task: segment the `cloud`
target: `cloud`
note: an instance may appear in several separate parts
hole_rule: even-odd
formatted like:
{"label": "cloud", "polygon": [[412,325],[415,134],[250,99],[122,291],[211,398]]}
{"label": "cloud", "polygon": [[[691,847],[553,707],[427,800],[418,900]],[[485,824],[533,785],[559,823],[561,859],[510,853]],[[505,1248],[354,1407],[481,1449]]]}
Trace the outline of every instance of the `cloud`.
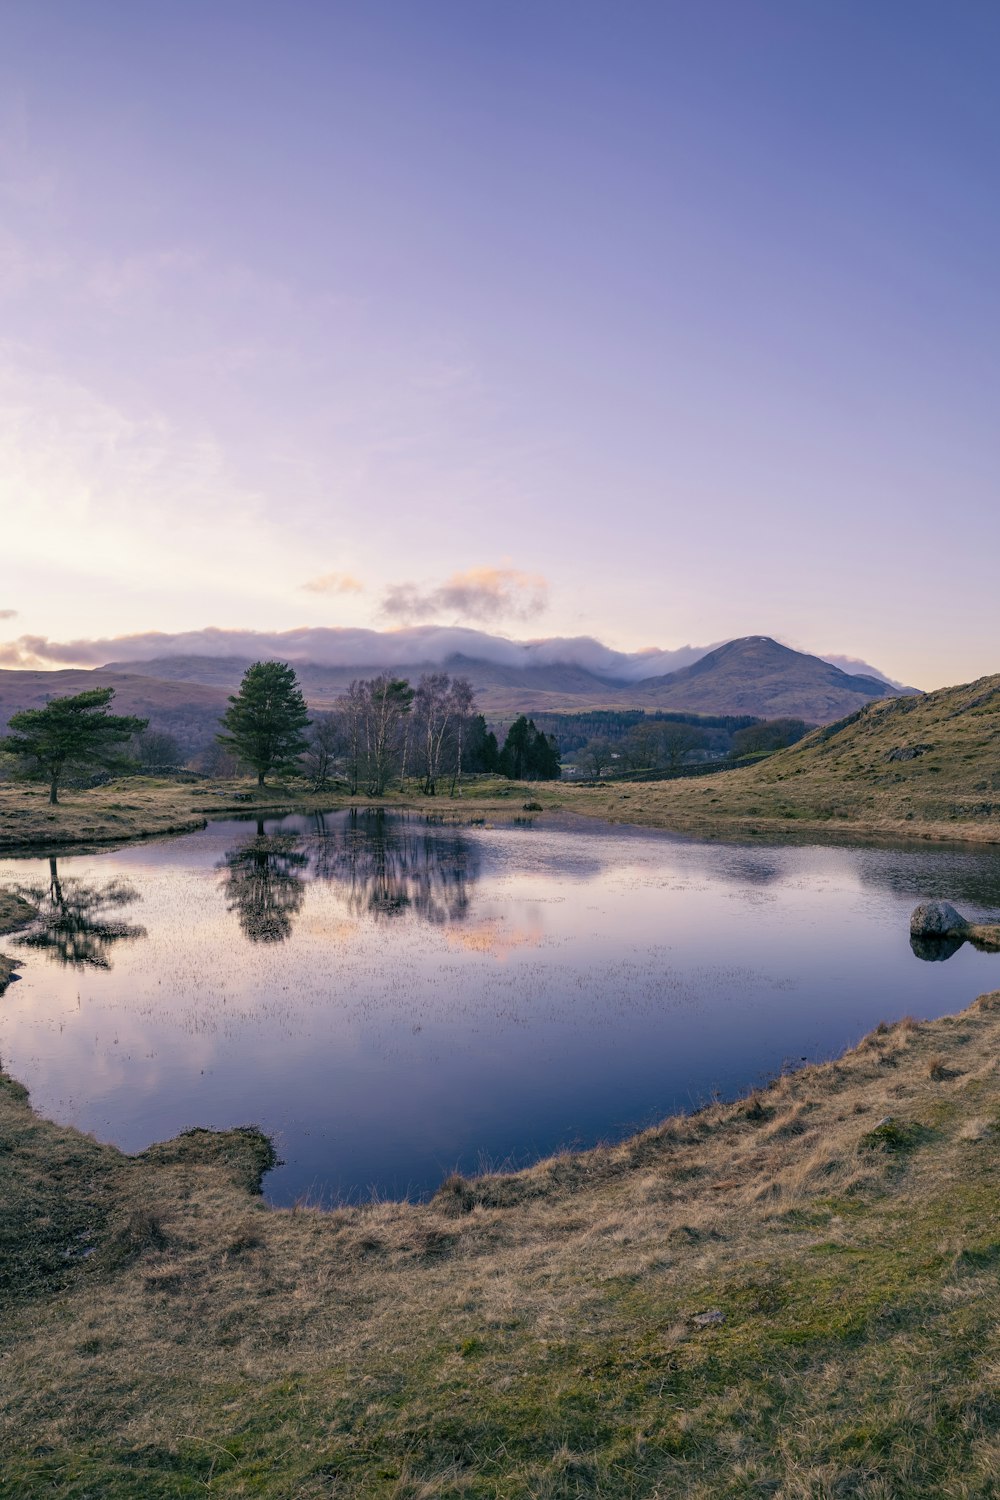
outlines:
{"label": "cloud", "polygon": [[390,586],[382,600],[381,613],[391,619],[414,621],[446,613],[462,619],[490,622],[504,618],[523,620],[533,618],[546,610],[548,603],[548,583],[544,577],[508,568],[481,567],[454,574],[438,587],[423,591],[414,583],[403,583]]}
{"label": "cloud", "polygon": [[6,620],[16,618],[18,614],[17,609],[0,609],[0,620]]}
{"label": "cloud", "polygon": [[339,594],[358,593],[363,591],[364,585],[356,578],[349,574],[337,572],[331,572],[303,582],[300,587],[306,591],[322,594]]}
{"label": "cloud", "polygon": [[822,654],[821,659],[851,675],[861,675],[875,678],[897,688],[901,688],[906,685],[894,679],[863,660],[855,657],[840,655],[830,655]]}
{"label": "cloud", "polygon": [[229,657],[244,661],[271,657],[293,662],[371,670],[444,664],[456,654],[509,667],[574,665],[614,681],[634,681],[691,665],[711,648],[684,647],[674,651],[653,649],[632,653],[619,652],[590,637],[555,637],[520,641],[462,626],[420,625],[382,631],[361,628],[305,627],[275,632],[208,627],[202,630],[173,633],[147,632],[103,638],[57,641],[31,634],[0,645],[0,664],[12,667],[45,668],[143,662],[170,655]]}

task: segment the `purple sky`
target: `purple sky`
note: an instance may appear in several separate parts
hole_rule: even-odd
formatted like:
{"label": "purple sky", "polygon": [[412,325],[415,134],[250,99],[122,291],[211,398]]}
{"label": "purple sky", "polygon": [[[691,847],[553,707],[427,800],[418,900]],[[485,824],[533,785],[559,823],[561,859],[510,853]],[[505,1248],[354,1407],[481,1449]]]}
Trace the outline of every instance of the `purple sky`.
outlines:
{"label": "purple sky", "polygon": [[5,0],[0,30],[0,637],[75,641],[148,631],[455,624],[521,637],[593,635],[624,651],[768,632],[804,649],[863,657],[897,678],[930,687],[1000,669],[996,574],[1000,364],[1000,8],[983,0],[591,2],[580,0],[427,0],[416,3]]}

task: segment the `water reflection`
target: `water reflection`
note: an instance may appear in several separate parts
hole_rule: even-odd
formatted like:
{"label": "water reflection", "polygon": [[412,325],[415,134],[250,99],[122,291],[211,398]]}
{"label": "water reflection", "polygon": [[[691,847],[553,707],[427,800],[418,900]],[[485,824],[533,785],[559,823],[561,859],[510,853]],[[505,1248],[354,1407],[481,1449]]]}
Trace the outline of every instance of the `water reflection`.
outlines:
{"label": "water reflection", "polygon": [[16,887],[18,893],[38,908],[38,918],[29,931],[14,940],[17,945],[38,949],[58,963],[78,968],[111,969],[111,950],[115,944],[146,937],[146,928],[111,919],[106,910],[120,908],[140,900],[139,893],[126,881],[116,878],[101,885],[91,884],[77,877],[60,878],[57,858],[49,858],[49,885],[23,885]]}
{"label": "water reflection", "polygon": [[224,891],[228,911],[236,913],[243,933],[252,943],[280,943],[289,938],[293,928],[293,919],[301,910],[305,892],[303,873],[308,864],[308,857],[299,847],[300,840],[293,834],[266,835],[263,820],[258,820],[256,838],[225,853],[220,869],[225,869]]}
{"label": "water reflection", "polygon": [[952,957],[963,945],[965,938],[957,937],[910,936],[910,948],[918,959],[929,962],[942,962]]}
{"label": "water reflection", "polygon": [[463,921],[469,913],[472,889],[481,874],[481,847],[457,831],[429,832],[425,826],[377,809],[352,810],[344,822],[337,826],[324,825],[314,845],[312,866],[315,878],[339,886],[351,912],[386,920],[410,911],[430,923],[441,924]]}

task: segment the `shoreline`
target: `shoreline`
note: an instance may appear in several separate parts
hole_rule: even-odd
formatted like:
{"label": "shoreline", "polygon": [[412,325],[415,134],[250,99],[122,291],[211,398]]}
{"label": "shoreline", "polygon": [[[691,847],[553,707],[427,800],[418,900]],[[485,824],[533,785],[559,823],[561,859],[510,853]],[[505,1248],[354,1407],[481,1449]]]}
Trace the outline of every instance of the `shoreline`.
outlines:
{"label": "shoreline", "polygon": [[[519,1172],[447,1179],[430,1202],[379,1201],[328,1210],[271,1208],[257,1194],[274,1149],[256,1129],[187,1132],[132,1157],[33,1113],[24,1087],[0,1074],[0,1161],[7,1215],[2,1423],[8,1494],[179,1495],[206,1483],[216,1495],[320,1496],[336,1474],[357,1497],[566,1494],[567,1464],[587,1464],[591,1487],[606,1495],[733,1495],[733,1431],[758,1489],[861,1494],[873,1474],[893,1493],[941,1493],[960,1474],[968,1493],[987,1493],[994,1474],[989,1359],[1000,1299],[994,1270],[1000,1226],[994,1183],[1000,1155],[1000,991],[991,991],[954,1016],[881,1025],[839,1058],[784,1074],[744,1098],[668,1119],[617,1144],[549,1157]],[[947,1403],[929,1371],[948,1361]]]}
{"label": "shoreline", "polygon": [[[813,818],[698,807],[690,791],[664,793],[663,787],[692,787],[692,781],[629,783],[625,793],[614,783],[595,789],[568,783],[508,783],[509,791],[474,783],[461,798],[400,793],[377,799],[335,790],[320,792],[294,787],[247,789],[247,782],[211,783],[193,790],[187,782],[130,780],[85,792],[68,792],[54,811],[40,793],[0,787],[0,857],[36,857],[51,851],[87,851],[192,832],[230,816],[251,818],[337,810],[356,806],[439,815],[447,822],[461,823],[480,815],[506,820],[524,813],[566,815],[622,827],[657,831],[709,841],[802,843],[874,842],[949,843],[989,847],[1000,843],[1000,821],[983,822],[908,817]],[[706,778],[700,778],[696,789],[704,798]]]}

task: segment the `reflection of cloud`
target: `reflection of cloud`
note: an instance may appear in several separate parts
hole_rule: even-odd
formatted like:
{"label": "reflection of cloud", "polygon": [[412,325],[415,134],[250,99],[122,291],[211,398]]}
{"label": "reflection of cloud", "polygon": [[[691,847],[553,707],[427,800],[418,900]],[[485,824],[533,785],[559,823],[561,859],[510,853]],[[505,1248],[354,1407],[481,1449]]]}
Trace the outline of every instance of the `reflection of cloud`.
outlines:
{"label": "reflection of cloud", "polygon": [[470,619],[489,621],[503,617],[528,619],[544,611],[548,602],[548,583],[544,577],[508,568],[481,567],[454,574],[441,585],[424,592],[416,584],[404,583],[391,586],[383,599],[382,612],[392,618],[411,620],[447,613]]}
{"label": "reflection of cloud", "polygon": [[331,572],[304,582],[301,586],[303,590],[320,594],[335,593],[342,594],[363,592],[363,584],[356,578],[349,574],[337,572]]}
{"label": "reflection of cloud", "polygon": [[473,926],[449,929],[447,939],[449,945],[469,951],[488,955],[500,961],[505,961],[510,954],[522,948],[538,947],[543,942],[544,934],[540,926],[525,927],[511,926],[499,920],[485,920]]}

